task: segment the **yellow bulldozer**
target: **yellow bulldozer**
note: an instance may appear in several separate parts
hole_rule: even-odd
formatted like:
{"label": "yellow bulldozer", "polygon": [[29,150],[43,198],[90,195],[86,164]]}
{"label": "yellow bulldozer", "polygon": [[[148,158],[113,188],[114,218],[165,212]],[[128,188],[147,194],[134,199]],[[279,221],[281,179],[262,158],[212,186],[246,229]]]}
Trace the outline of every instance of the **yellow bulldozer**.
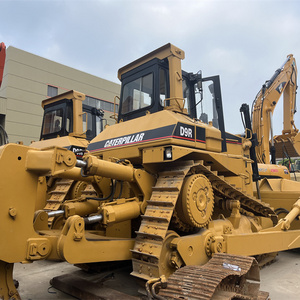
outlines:
{"label": "yellow bulldozer", "polygon": [[[85,152],[90,141],[103,130],[104,117],[104,111],[91,106],[84,103],[86,95],[75,90],[71,90],[59,95],[43,100],[41,104],[44,110],[42,125],[41,130],[40,140],[31,143],[30,147],[36,148],[40,149],[53,146],[62,147],[71,151],[76,155],[77,159],[82,159]],[[78,181],[66,178],[57,178],[50,176],[45,181],[47,185],[44,184],[39,190],[39,197],[45,197],[46,203],[43,209],[49,211],[51,209],[53,216],[65,200],[79,197],[84,189],[87,187],[88,183],[83,181]],[[50,226],[56,228],[58,220],[53,224],[54,218],[50,217],[48,221]],[[45,180],[40,179],[42,183]]]}
{"label": "yellow bulldozer", "polygon": [[32,143],[30,146],[39,149],[51,146],[63,147],[75,153],[78,158],[82,157],[90,141],[103,130],[103,111],[83,103],[86,97],[85,94],[72,90],[59,95],[43,100],[42,105],[44,112],[40,140]]}
{"label": "yellow bulldozer", "polygon": [[[268,299],[259,292],[259,285],[252,283],[258,280],[258,266],[252,257],[265,257],[279,251],[300,247],[300,224],[297,218],[300,211],[300,183],[283,178],[273,178],[268,181],[270,186],[280,185],[281,190],[260,190],[260,198],[253,184],[253,161],[250,156],[251,138],[227,133],[225,129],[219,76],[203,77],[201,72],[193,74],[181,70],[181,61],[185,55],[184,51],[173,45],[168,44],[119,69],[118,76],[122,83],[118,119],[116,124],[107,127],[90,142],[82,159],[78,160],[73,152],[61,147],[48,147],[40,149],[12,144],[3,145],[0,149],[0,228],[2,235],[2,245],[0,249],[0,296],[4,299],[21,299],[13,281],[13,264],[19,262],[32,262],[38,260],[62,260],[73,264],[102,263],[132,260],[132,276],[148,283],[145,288],[151,298],[156,293],[167,299],[188,299],[190,292],[195,299],[216,299],[224,296],[228,299]],[[45,198],[40,187],[49,176],[89,183],[87,191],[79,196],[60,203],[55,211],[45,208]],[[269,199],[276,199],[282,203],[288,202],[288,214],[281,220],[269,203]],[[195,278],[195,287],[183,279],[187,276]],[[54,218],[55,227],[49,225],[49,218]],[[169,284],[164,290],[166,279]]]}

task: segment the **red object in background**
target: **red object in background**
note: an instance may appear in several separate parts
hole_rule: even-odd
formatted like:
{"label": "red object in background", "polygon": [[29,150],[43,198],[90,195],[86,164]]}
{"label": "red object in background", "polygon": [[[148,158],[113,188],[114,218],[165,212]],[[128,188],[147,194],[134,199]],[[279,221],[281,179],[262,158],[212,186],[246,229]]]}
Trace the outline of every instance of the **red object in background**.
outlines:
{"label": "red object in background", "polygon": [[0,43],[0,87],[1,87],[3,76],[4,67],[6,54],[6,47],[4,43],[2,43],[4,42]]}

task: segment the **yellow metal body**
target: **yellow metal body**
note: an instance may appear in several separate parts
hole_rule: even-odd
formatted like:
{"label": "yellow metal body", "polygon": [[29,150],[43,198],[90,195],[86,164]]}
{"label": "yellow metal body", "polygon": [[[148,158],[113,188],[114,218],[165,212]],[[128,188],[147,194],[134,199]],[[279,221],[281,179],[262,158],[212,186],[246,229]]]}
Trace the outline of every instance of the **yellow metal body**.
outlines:
{"label": "yellow metal body", "polygon": [[89,141],[88,141],[84,138],[80,138],[72,136],[66,136],[60,137],[58,136],[57,138],[53,139],[37,141],[32,143],[31,144],[30,146],[32,147],[41,149],[47,147],[51,147],[51,146],[55,145],[58,147],[64,147],[75,146],[83,148],[87,148]]}
{"label": "yellow metal body", "polygon": [[[82,263],[132,260],[134,276],[147,280],[163,275],[167,277],[183,265],[204,264],[216,253],[256,255],[300,247],[300,227],[297,218],[299,211],[299,184],[288,179],[265,179],[260,183],[261,199],[257,198],[253,187],[251,161],[246,139],[232,135],[227,138],[227,151],[222,148],[223,138],[219,129],[189,116],[184,108],[180,60],[184,58],[184,52],[173,45],[167,45],[119,70],[119,76],[131,71],[155,57],[167,60],[170,74],[170,105],[164,109],[154,113],[145,112],[143,116],[107,127],[90,143],[87,154],[75,165],[75,155],[70,151],[56,147],[40,150],[19,145],[8,145],[0,147],[0,195],[0,227],[3,245],[0,249],[0,296],[6,300],[12,296],[19,297],[12,283],[12,264],[18,262],[30,262],[41,259],[64,260],[70,263]],[[45,203],[45,183],[44,176],[55,176],[59,178],[89,183],[89,187],[80,196],[58,203],[59,208],[55,213],[41,208]],[[271,203],[276,208],[285,208],[288,214],[279,224]],[[53,227],[48,227],[49,218],[54,218]]]}
{"label": "yellow metal body", "polygon": [[[30,251],[30,239],[36,239],[37,249],[39,246],[39,240],[44,241],[47,249],[41,257],[45,256],[50,250],[50,242],[40,237],[38,233],[34,230],[32,221],[35,211],[36,202],[41,199],[37,199],[37,192],[40,176],[52,176],[63,172],[74,167],[77,159],[73,153],[64,149],[54,148],[43,150],[39,150],[23,146],[8,144],[0,148],[0,160],[2,172],[1,173],[1,193],[3,197],[1,201],[1,219],[2,217],[1,228],[2,236],[4,241],[10,241],[12,247],[15,251],[11,251],[5,247],[1,247],[1,259],[7,262],[26,261]],[[9,182],[11,177],[15,178],[16,182],[23,183],[10,188]],[[12,240],[12,235],[18,236],[18,238]]]}
{"label": "yellow metal body", "polygon": [[281,165],[267,164],[260,163],[258,166],[259,173],[262,178],[274,178],[291,179],[292,176],[286,167]]}
{"label": "yellow metal body", "polygon": [[[153,114],[147,114],[139,119],[138,131],[142,133],[136,135],[136,124],[137,120],[131,120],[107,127],[104,131],[93,140],[93,148],[90,148],[89,152],[96,156],[100,155],[106,160],[110,157],[117,157],[120,159],[127,158],[133,163],[161,162],[163,159],[163,152],[154,153],[153,159],[149,157],[149,147],[163,146],[168,145],[182,145],[182,140],[179,140],[177,135],[173,135],[174,127],[179,123],[185,123],[195,128],[198,126],[204,129],[206,136],[206,143],[195,138],[184,141],[185,148],[182,148],[182,156],[186,148],[186,154],[190,152],[189,148],[217,152],[221,152],[221,132],[214,127],[195,120],[193,120],[182,114],[177,114],[168,110],[164,110]],[[147,140],[147,132],[158,130],[162,130],[166,129],[170,134],[166,136],[158,133],[154,141],[151,137]],[[146,153],[141,155],[140,148],[142,147]],[[239,147],[239,154],[241,154],[241,147]],[[138,142],[138,147],[136,146]]]}

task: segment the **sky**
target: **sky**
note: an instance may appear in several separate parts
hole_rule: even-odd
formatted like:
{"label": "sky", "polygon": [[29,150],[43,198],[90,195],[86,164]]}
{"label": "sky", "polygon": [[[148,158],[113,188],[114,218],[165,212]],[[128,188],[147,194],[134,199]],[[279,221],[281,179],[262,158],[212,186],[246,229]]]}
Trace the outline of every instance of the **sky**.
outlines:
{"label": "sky", "polygon": [[[74,68],[119,83],[116,72],[119,68],[161,46],[170,42],[185,51],[185,59],[182,63],[182,68],[186,71],[195,73],[201,69],[204,77],[216,75],[220,75],[226,131],[233,133],[243,133],[243,128],[239,111],[242,102],[251,105],[261,87],[284,62],[288,54],[293,54],[295,58],[300,60],[300,1],[294,0],[150,0],[0,0],[0,42],[4,42],[7,46],[13,46]],[[277,105],[274,115],[275,124],[273,133],[280,134],[282,129],[282,99]],[[295,117],[296,126],[300,127],[300,107]]]}

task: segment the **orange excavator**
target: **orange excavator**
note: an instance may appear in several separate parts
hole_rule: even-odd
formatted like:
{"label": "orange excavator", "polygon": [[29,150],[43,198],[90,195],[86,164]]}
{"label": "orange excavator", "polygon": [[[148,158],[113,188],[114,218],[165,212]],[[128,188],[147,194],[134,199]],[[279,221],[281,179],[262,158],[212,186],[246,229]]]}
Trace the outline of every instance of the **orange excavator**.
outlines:
{"label": "orange excavator", "polygon": [[[0,88],[1,88],[3,77],[4,68],[6,55],[6,47],[4,43],[2,41],[0,44]],[[8,137],[6,132],[3,126],[0,123],[0,145],[2,145],[8,143]]]}
{"label": "orange excavator", "polygon": [[6,54],[6,47],[4,43],[2,41],[0,44],[0,87],[1,87],[3,76],[4,67]]}
{"label": "orange excavator", "polygon": [[[294,123],[294,115],[296,111],[297,70],[295,59],[290,53],[281,68],[277,69],[271,79],[266,82],[258,93],[253,103],[252,110],[252,120],[253,132],[257,134],[258,142],[258,147],[256,147],[256,151],[258,163],[269,164],[269,163],[276,164],[276,158],[281,158],[285,156],[292,157],[296,157],[300,156],[300,135]],[[283,129],[281,135],[274,136],[273,133],[272,118],[275,107],[282,95],[283,95]]]}

